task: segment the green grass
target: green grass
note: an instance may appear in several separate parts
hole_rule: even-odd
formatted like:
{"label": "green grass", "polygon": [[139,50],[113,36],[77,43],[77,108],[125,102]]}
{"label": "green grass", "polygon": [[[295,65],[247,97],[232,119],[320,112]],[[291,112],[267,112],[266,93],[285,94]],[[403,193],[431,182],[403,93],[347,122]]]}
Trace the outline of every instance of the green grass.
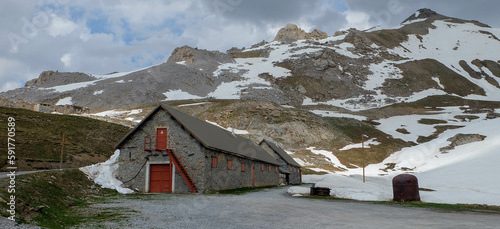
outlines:
{"label": "green grass", "polygon": [[327,172],[321,171],[316,171],[308,168],[302,167],[304,168],[301,168],[303,176],[304,175],[322,175],[327,174]]}
{"label": "green grass", "polygon": [[417,123],[427,125],[446,124],[448,122],[444,120],[434,119],[430,119],[424,118],[417,121],[419,122]]}
{"label": "green grass", "polygon": [[[64,161],[71,160],[71,156],[76,154],[99,155],[109,157],[113,151],[115,144],[131,129],[124,126],[88,118],[69,115],[61,115],[49,114],[22,109],[8,108],[0,107],[0,121],[1,125],[6,127],[8,117],[13,117],[15,120],[15,143],[16,147],[15,151],[17,160],[26,160],[46,162],[59,162],[63,135],[65,135],[64,154],[65,152]],[[18,164],[18,170],[29,170],[33,169],[28,162]],[[7,131],[0,131],[0,139],[7,139]],[[0,160],[0,168],[4,168],[7,162],[6,160]],[[0,148],[6,148],[7,141],[0,141]]]}
{"label": "green grass", "polygon": [[[121,211],[106,209],[101,211],[89,212],[82,211],[92,202],[98,202],[104,200],[109,197],[119,194],[114,190],[96,188],[92,188],[93,182],[88,179],[82,172],[76,169],[71,170],[51,171],[16,176],[16,222],[23,223],[30,223],[38,225],[44,228],[68,228],[86,222],[103,221],[116,219],[127,211]],[[2,179],[0,182],[0,196],[4,199],[8,199],[9,193],[7,193],[8,179]],[[7,206],[3,203],[0,207],[2,213],[6,211]]]}
{"label": "green grass", "polygon": [[255,50],[251,51],[244,51],[240,53],[232,53],[230,54],[234,57],[232,58],[256,58],[261,57],[261,56],[264,51],[265,50]]}
{"label": "green grass", "polygon": [[[350,164],[354,164],[361,167],[364,159],[367,164],[373,164],[381,162],[388,156],[404,147],[412,145],[400,139],[394,139],[387,134],[377,129],[371,124],[352,119],[344,118],[326,118],[331,126],[350,139],[351,142],[358,143],[362,142],[362,135],[366,135],[365,141],[372,138],[381,143],[380,145],[373,145],[363,151],[361,148],[354,148],[349,150],[339,151],[334,154],[339,159],[341,163],[347,166]],[[337,147],[336,142],[332,142],[332,148]]]}
{"label": "green grass", "polygon": [[491,109],[500,108],[500,102],[494,101],[490,101],[470,100],[451,95],[437,95],[435,96],[430,96],[420,100],[413,102],[408,103],[404,102],[392,105],[387,107],[411,108],[422,109],[420,108],[429,107],[435,109],[439,107],[456,106],[468,106],[472,110],[487,109]]}

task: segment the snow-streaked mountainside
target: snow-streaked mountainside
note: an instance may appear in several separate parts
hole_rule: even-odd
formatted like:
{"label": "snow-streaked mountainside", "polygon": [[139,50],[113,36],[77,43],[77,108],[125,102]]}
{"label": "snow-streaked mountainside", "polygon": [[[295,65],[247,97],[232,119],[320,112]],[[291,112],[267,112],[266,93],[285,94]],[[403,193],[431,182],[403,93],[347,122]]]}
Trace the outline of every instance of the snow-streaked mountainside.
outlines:
{"label": "snow-streaked mountainside", "polygon": [[[422,199],[427,202],[500,204],[500,181],[498,177],[500,160],[500,136],[496,130],[500,123],[500,30],[481,23],[443,16],[427,9],[421,9],[395,28],[376,27],[365,31],[352,29],[325,36],[320,30],[307,33],[289,24],[279,32],[275,41],[259,43],[247,48],[232,48],[225,53],[205,50],[184,46],[176,49],[165,63],[131,72],[100,75],[46,71],[22,88],[0,93],[0,99],[15,102],[22,98],[25,102],[88,107],[93,112],[85,116],[134,124],[140,121],[156,103],[163,101],[189,114],[249,137],[256,141],[266,137],[278,142],[310,173],[326,173],[322,175],[307,175],[304,181],[330,187],[336,196],[358,199],[383,200],[391,199],[390,179],[399,173],[414,173],[419,179],[421,187],[434,191],[421,193]],[[366,147],[367,183],[363,184],[360,177],[363,160],[362,146]],[[291,193],[309,192],[296,187]]]}
{"label": "snow-streaked mountainside", "polygon": [[197,49],[185,46],[175,50],[166,63],[132,72],[93,76],[88,73],[85,77],[80,73],[45,72],[38,79],[28,82],[26,87],[0,94],[0,98],[16,101],[21,98],[25,101],[35,103],[61,104],[61,99],[67,104],[103,110],[166,100],[195,99],[201,98],[266,100],[294,106],[317,104],[326,104],[354,110],[360,110],[383,106],[405,101],[415,101],[431,95],[449,94],[474,99],[500,101],[500,29],[492,28],[478,22],[461,20],[442,16],[431,11],[418,16],[413,15],[398,27],[389,29],[373,28],[366,31],[348,30],[320,40],[295,40],[290,38],[279,41],[263,42],[244,49],[234,48],[225,53]]}

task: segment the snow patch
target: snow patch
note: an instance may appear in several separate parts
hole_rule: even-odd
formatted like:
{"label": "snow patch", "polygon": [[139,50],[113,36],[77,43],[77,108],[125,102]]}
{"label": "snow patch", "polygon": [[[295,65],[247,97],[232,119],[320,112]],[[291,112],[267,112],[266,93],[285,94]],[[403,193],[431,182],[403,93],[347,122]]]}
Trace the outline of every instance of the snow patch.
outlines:
{"label": "snow patch", "polygon": [[195,103],[187,104],[179,105],[176,107],[181,107],[194,106],[208,104],[212,102],[200,102],[199,103]]}
{"label": "snow patch", "polygon": [[329,117],[346,118],[350,118],[355,119],[361,121],[367,120],[367,117],[358,115],[354,115],[350,114],[341,113],[334,111],[316,110],[309,110],[313,113],[320,116],[325,117]]}
{"label": "snow patch", "polygon": [[192,99],[200,99],[205,98],[195,95],[193,95],[187,92],[185,92],[179,89],[175,90],[171,90],[167,92],[163,93],[166,97],[167,98],[163,101],[175,100]]}
{"label": "snow patch", "polygon": [[105,91],[103,90],[98,90],[100,91],[96,91],[92,94],[95,95],[93,96],[101,94]]}
{"label": "snow patch", "polygon": [[100,163],[81,168],[79,169],[87,175],[89,179],[93,180],[95,183],[100,185],[104,188],[114,189],[123,194],[133,193],[134,191],[130,189],[122,187],[122,182],[116,178],[116,172],[118,168],[119,164],[118,163],[118,159],[120,154],[120,150],[116,150],[109,160],[105,162]]}
{"label": "snow patch", "polygon": [[370,148],[371,145],[378,145],[381,143],[379,142],[378,142],[373,139],[370,139],[364,142],[364,143],[360,143],[352,144],[345,146],[339,150],[342,151],[358,148],[362,148],[364,144],[364,148]]}
{"label": "snow patch", "polygon": [[[340,161],[331,151],[323,150],[316,150],[315,147],[314,147],[305,148],[315,154],[322,155],[328,158],[333,165],[343,169],[347,169],[347,167],[343,165]],[[331,171],[323,170],[321,171],[329,172]],[[310,168],[313,169],[314,171],[314,168]]]}
{"label": "snow patch", "polygon": [[56,106],[59,105],[73,105],[72,98],[73,97],[66,97],[62,99],[61,99],[55,104]]}

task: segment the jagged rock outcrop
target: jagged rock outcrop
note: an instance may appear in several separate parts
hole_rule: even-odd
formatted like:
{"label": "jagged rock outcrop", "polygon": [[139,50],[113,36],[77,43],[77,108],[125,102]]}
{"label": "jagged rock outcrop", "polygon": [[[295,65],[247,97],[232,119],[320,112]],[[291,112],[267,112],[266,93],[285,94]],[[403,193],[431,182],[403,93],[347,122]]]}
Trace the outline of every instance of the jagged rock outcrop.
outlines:
{"label": "jagged rock outcrop", "polygon": [[83,82],[96,79],[96,78],[85,73],[69,72],[47,71],[45,71],[40,74],[38,78],[26,82],[25,87],[37,86],[42,87],[49,87],[61,85],[74,83]]}
{"label": "jagged rock outcrop", "polygon": [[324,32],[320,30],[316,29],[314,29],[311,33],[307,33],[302,29],[300,29],[297,25],[293,24],[287,24],[287,25],[279,30],[274,40],[275,41],[297,40],[314,39],[324,39],[328,37],[328,35]]}
{"label": "jagged rock outcrop", "polygon": [[210,51],[202,49],[194,48],[187,46],[183,46],[175,49],[172,53],[167,62],[171,63],[176,62],[183,62],[188,65],[196,62],[201,64],[205,62],[224,63],[230,63],[235,62],[231,55],[217,51]]}
{"label": "jagged rock outcrop", "polygon": [[451,150],[458,146],[467,144],[475,142],[482,141],[486,138],[486,136],[477,134],[458,134],[448,139],[451,142],[449,146],[440,148],[441,153],[447,153]]}

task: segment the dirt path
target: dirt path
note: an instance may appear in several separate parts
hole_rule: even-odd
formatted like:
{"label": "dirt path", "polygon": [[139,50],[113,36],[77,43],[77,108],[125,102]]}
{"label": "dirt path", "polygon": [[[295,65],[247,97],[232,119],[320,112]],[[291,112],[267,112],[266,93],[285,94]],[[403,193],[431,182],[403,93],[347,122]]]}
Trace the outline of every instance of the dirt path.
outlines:
{"label": "dirt path", "polygon": [[292,197],[286,193],[287,187],[277,188],[241,195],[179,195],[171,194],[130,196],[114,199],[108,203],[93,205],[92,208],[111,209],[118,209],[130,217],[118,221],[99,223],[89,223],[88,227],[104,226],[108,228],[498,228],[500,224],[500,216],[491,214],[447,212],[424,209],[379,205],[349,201],[336,201],[318,200]]}

